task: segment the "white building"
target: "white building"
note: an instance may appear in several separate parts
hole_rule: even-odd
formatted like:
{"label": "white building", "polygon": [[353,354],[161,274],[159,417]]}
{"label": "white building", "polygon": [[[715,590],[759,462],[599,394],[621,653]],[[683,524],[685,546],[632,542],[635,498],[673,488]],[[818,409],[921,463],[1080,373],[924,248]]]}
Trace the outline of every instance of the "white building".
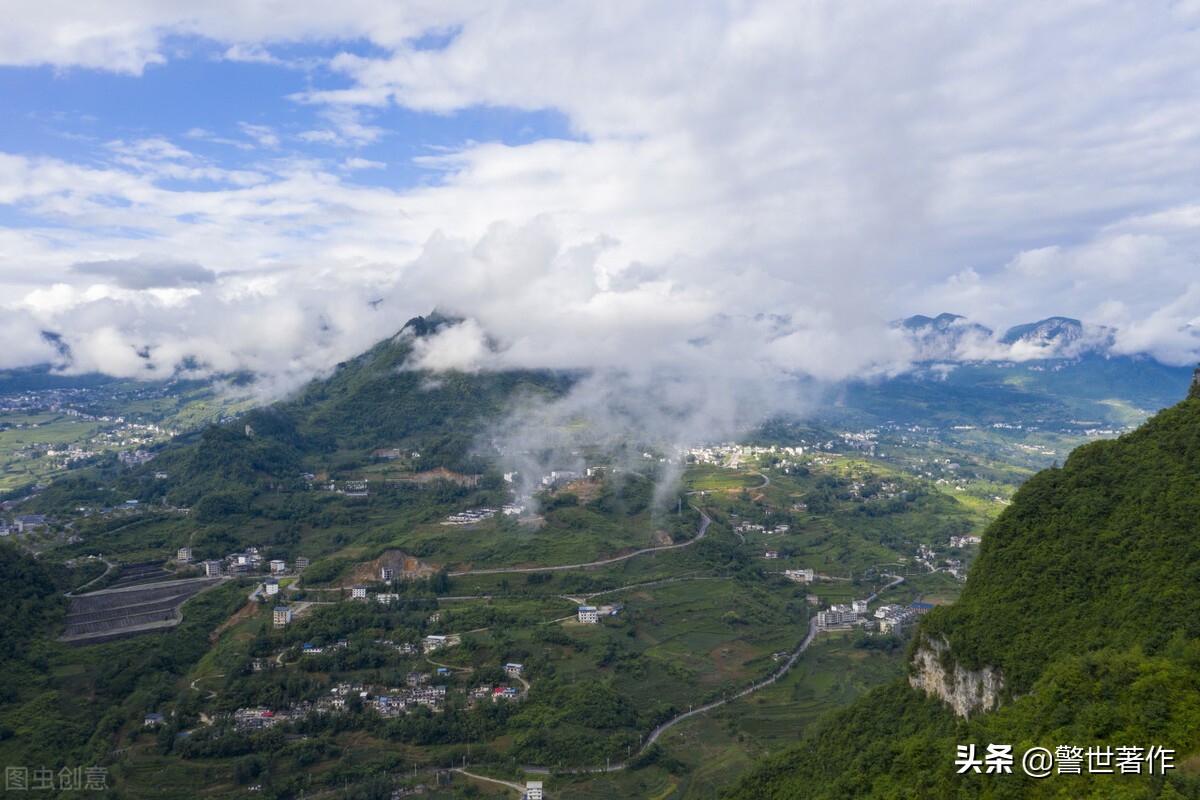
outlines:
{"label": "white building", "polygon": [[367,589],[365,585],[354,585],[352,588],[351,599],[366,599],[367,595]]}
{"label": "white building", "polygon": [[222,575],[223,571],[223,567],[221,561],[209,560],[202,563],[207,577],[218,577]]}
{"label": "white building", "polygon": [[275,607],[273,611],[273,623],[275,627],[281,627],[289,624],[292,620],[292,612],[290,608],[286,607]]}
{"label": "white building", "polygon": [[510,662],[504,665],[504,671],[511,676],[520,676],[523,672],[523,664]]}
{"label": "white building", "polygon": [[278,594],[280,589],[279,582],[273,579],[268,579],[265,583],[265,591],[267,596],[273,596]]}
{"label": "white building", "polygon": [[448,637],[443,635],[428,635],[422,640],[422,644],[424,652],[428,653],[446,646],[448,642]]}
{"label": "white building", "polygon": [[178,549],[176,560],[180,563],[190,563],[193,558],[193,553],[191,547],[182,547]]}
{"label": "white building", "polygon": [[395,575],[395,571],[388,567],[381,567],[380,572],[380,579],[383,581],[390,581],[394,579]]}
{"label": "white building", "polygon": [[800,570],[784,570],[784,576],[796,582],[807,583],[812,583],[815,579],[815,571],[812,569],[802,569]]}
{"label": "white building", "polygon": [[879,607],[875,612],[874,616],[878,619],[882,619],[899,615],[902,609],[899,605],[891,604],[886,604]]}
{"label": "white building", "polygon": [[47,524],[44,515],[22,515],[14,517],[14,527],[21,533],[32,531]]}
{"label": "white building", "polygon": [[270,570],[274,574],[286,572],[286,562],[281,559],[274,559],[269,562]]}
{"label": "white building", "polygon": [[597,607],[585,606],[578,607],[578,622],[586,624],[597,624],[599,620],[599,613]]}
{"label": "white building", "polygon": [[866,600],[853,600],[851,604],[852,610],[857,614],[864,614],[868,612],[868,605]]}
{"label": "white building", "polygon": [[858,621],[858,616],[852,606],[841,604],[836,604],[831,606],[828,610],[818,612],[817,619],[817,625],[822,628],[854,623]]}
{"label": "white building", "polygon": [[525,793],[525,800],[544,800],[543,786],[543,782],[539,781],[527,781]]}

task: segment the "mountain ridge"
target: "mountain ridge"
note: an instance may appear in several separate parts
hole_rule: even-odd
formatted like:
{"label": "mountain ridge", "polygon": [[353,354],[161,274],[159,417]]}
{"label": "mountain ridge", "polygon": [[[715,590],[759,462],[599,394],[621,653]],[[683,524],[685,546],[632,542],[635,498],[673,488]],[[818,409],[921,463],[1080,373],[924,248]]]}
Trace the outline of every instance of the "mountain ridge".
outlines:
{"label": "mountain ridge", "polygon": [[725,795],[730,798],[1057,796],[1183,797],[1200,795],[1200,782],[1189,771],[1175,770],[1163,775],[1070,775],[1040,782],[1023,774],[978,775],[956,771],[955,748],[971,743],[1011,743],[1017,756],[1031,746],[1077,745],[1085,748],[1166,747],[1183,763],[1196,751],[1200,735],[1200,542],[1195,520],[1200,519],[1200,384],[1193,381],[1186,398],[1119,439],[1094,442],[1076,449],[1062,466],[1042,471],[1021,486],[1011,504],[985,532],[979,555],[958,602],[929,612],[919,627],[910,655],[910,678],[874,691],[832,717],[794,749],[766,760]]}

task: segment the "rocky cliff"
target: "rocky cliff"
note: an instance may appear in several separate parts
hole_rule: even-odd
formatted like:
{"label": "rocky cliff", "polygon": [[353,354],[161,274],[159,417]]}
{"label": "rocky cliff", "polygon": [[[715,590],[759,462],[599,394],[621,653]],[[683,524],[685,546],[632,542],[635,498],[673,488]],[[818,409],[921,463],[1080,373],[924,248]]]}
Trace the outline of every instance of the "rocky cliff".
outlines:
{"label": "rocky cliff", "polygon": [[912,687],[938,697],[949,706],[961,717],[966,718],[978,712],[991,710],[999,705],[1000,694],[1004,687],[1004,679],[1000,670],[989,666],[979,670],[967,670],[953,658],[949,645],[942,637],[921,637],[911,663],[909,682]]}

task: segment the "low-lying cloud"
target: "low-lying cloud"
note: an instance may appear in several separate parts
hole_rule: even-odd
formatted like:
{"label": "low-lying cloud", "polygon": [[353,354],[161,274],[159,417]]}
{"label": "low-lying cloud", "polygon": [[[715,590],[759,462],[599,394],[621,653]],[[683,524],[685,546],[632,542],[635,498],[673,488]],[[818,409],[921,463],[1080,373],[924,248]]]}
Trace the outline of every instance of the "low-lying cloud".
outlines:
{"label": "low-lying cloud", "polygon": [[[591,375],[548,419],[599,409],[597,429],[640,424],[669,438],[718,437],[768,412],[804,407],[796,386],[899,374],[918,362],[1032,358],[1071,352],[998,338],[1010,326],[1060,314],[1086,322],[1077,350],[1101,341],[1114,353],[1145,352],[1174,365],[1200,360],[1200,204],[1200,141],[1191,76],[1200,70],[1200,28],[1193,3],[1164,6],[967,2],[919,15],[906,3],[694,3],[686,14],[657,3],[609,15],[586,3],[408,4],[293,2],[284,18],[267,4],[216,2],[185,14],[151,0],[132,0],[120,10],[80,8],[69,25],[36,3],[26,3],[0,36],[0,64],[105,70],[133,76],[183,58],[293,77],[286,94],[296,114],[223,122],[198,119],[160,132],[138,119],[70,152],[0,151],[0,330],[3,368],[50,361],[69,371],[163,378],[185,363],[197,373],[255,371],[265,392],[282,393],[396,331],[408,317],[439,308],[466,320],[417,345],[414,367],[473,371],[525,367],[581,370]],[[561,116],[564,131],[509,138],[466,129],[430,141],[409,129],[482,110]],[[955,312],[998,333],[962,326],[956,339],[926,339],[891,324],[895,318]],[[68,362],[40,334],[55,331],[72,356]]]}

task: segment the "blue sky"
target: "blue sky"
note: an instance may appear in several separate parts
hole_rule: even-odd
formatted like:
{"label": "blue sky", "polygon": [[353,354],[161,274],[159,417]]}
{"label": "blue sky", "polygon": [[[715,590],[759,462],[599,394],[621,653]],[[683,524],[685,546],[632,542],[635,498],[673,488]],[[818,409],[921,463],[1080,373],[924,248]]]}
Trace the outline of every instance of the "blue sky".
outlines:
{"label": "blue sky", "polygon": [[368,139],[350,142],[312,137],[313,132],[335,133],[322,105],[300,102],[294,97],[315,87],[342,88],[348,83],[324,67],[328,60],[341,53],[369,54],[376,50],[364,42],[342,42],[334,46],[287,46],[272,53],[281,63],[233,61],[223,57],[224,49],[203,40],[165,42],[165,48],[182,54],[137,76],[92,69],[48,66],[0,69],[0,95],[6,99],[6,124],[0,131],[0,148],[7,153],[106,163],[112,156],[109,142],[164,138],[229,168],[250,169],[261,159],[262,136],[277,140],[268,153],[280,158],[291,155],[338,161],[351,157],[377,162],[378,166],[356,178],[359,182],[402,189],[438,179],[441,171],[415,165],[414,158],[464,146],[471,141],[501,142],[515,146],[546,138],[573,138],[565,117],[553,108],[529,110],[479,105],[444,113],[420,112],[393,105],[362,113],[366,125],[373,130]]}
{"label": "blue sky", "polygon": [[[1200,359],[1200,211],[1194,189],[1200,178],[1199,3],[885,2],[862,6],[829,0],[628,4],[618,8],[583,2],[459,3],[308,2],[115,3],[15,0],[0,39],[0,340],[0,368],[60,358],[39,332],[53,330],[72,348],[71,370],[161,377],[186,360],[212,371],[255,370],[280,392],[392,333],[411,315],[445,307],[469,321],[420,353],[423,366],[473,369],[518,366],[579,367],[653,376],[668,368],[733,370],[745,381],[799,375],[831,380],[901,372],[922,354],[888,323],[913,313],[958,312],[997,330],[1057,313],[1081,318],[1123,352],[1147,352],[1176,364]],[[982,340],[954,358],[1024,357]]]}

